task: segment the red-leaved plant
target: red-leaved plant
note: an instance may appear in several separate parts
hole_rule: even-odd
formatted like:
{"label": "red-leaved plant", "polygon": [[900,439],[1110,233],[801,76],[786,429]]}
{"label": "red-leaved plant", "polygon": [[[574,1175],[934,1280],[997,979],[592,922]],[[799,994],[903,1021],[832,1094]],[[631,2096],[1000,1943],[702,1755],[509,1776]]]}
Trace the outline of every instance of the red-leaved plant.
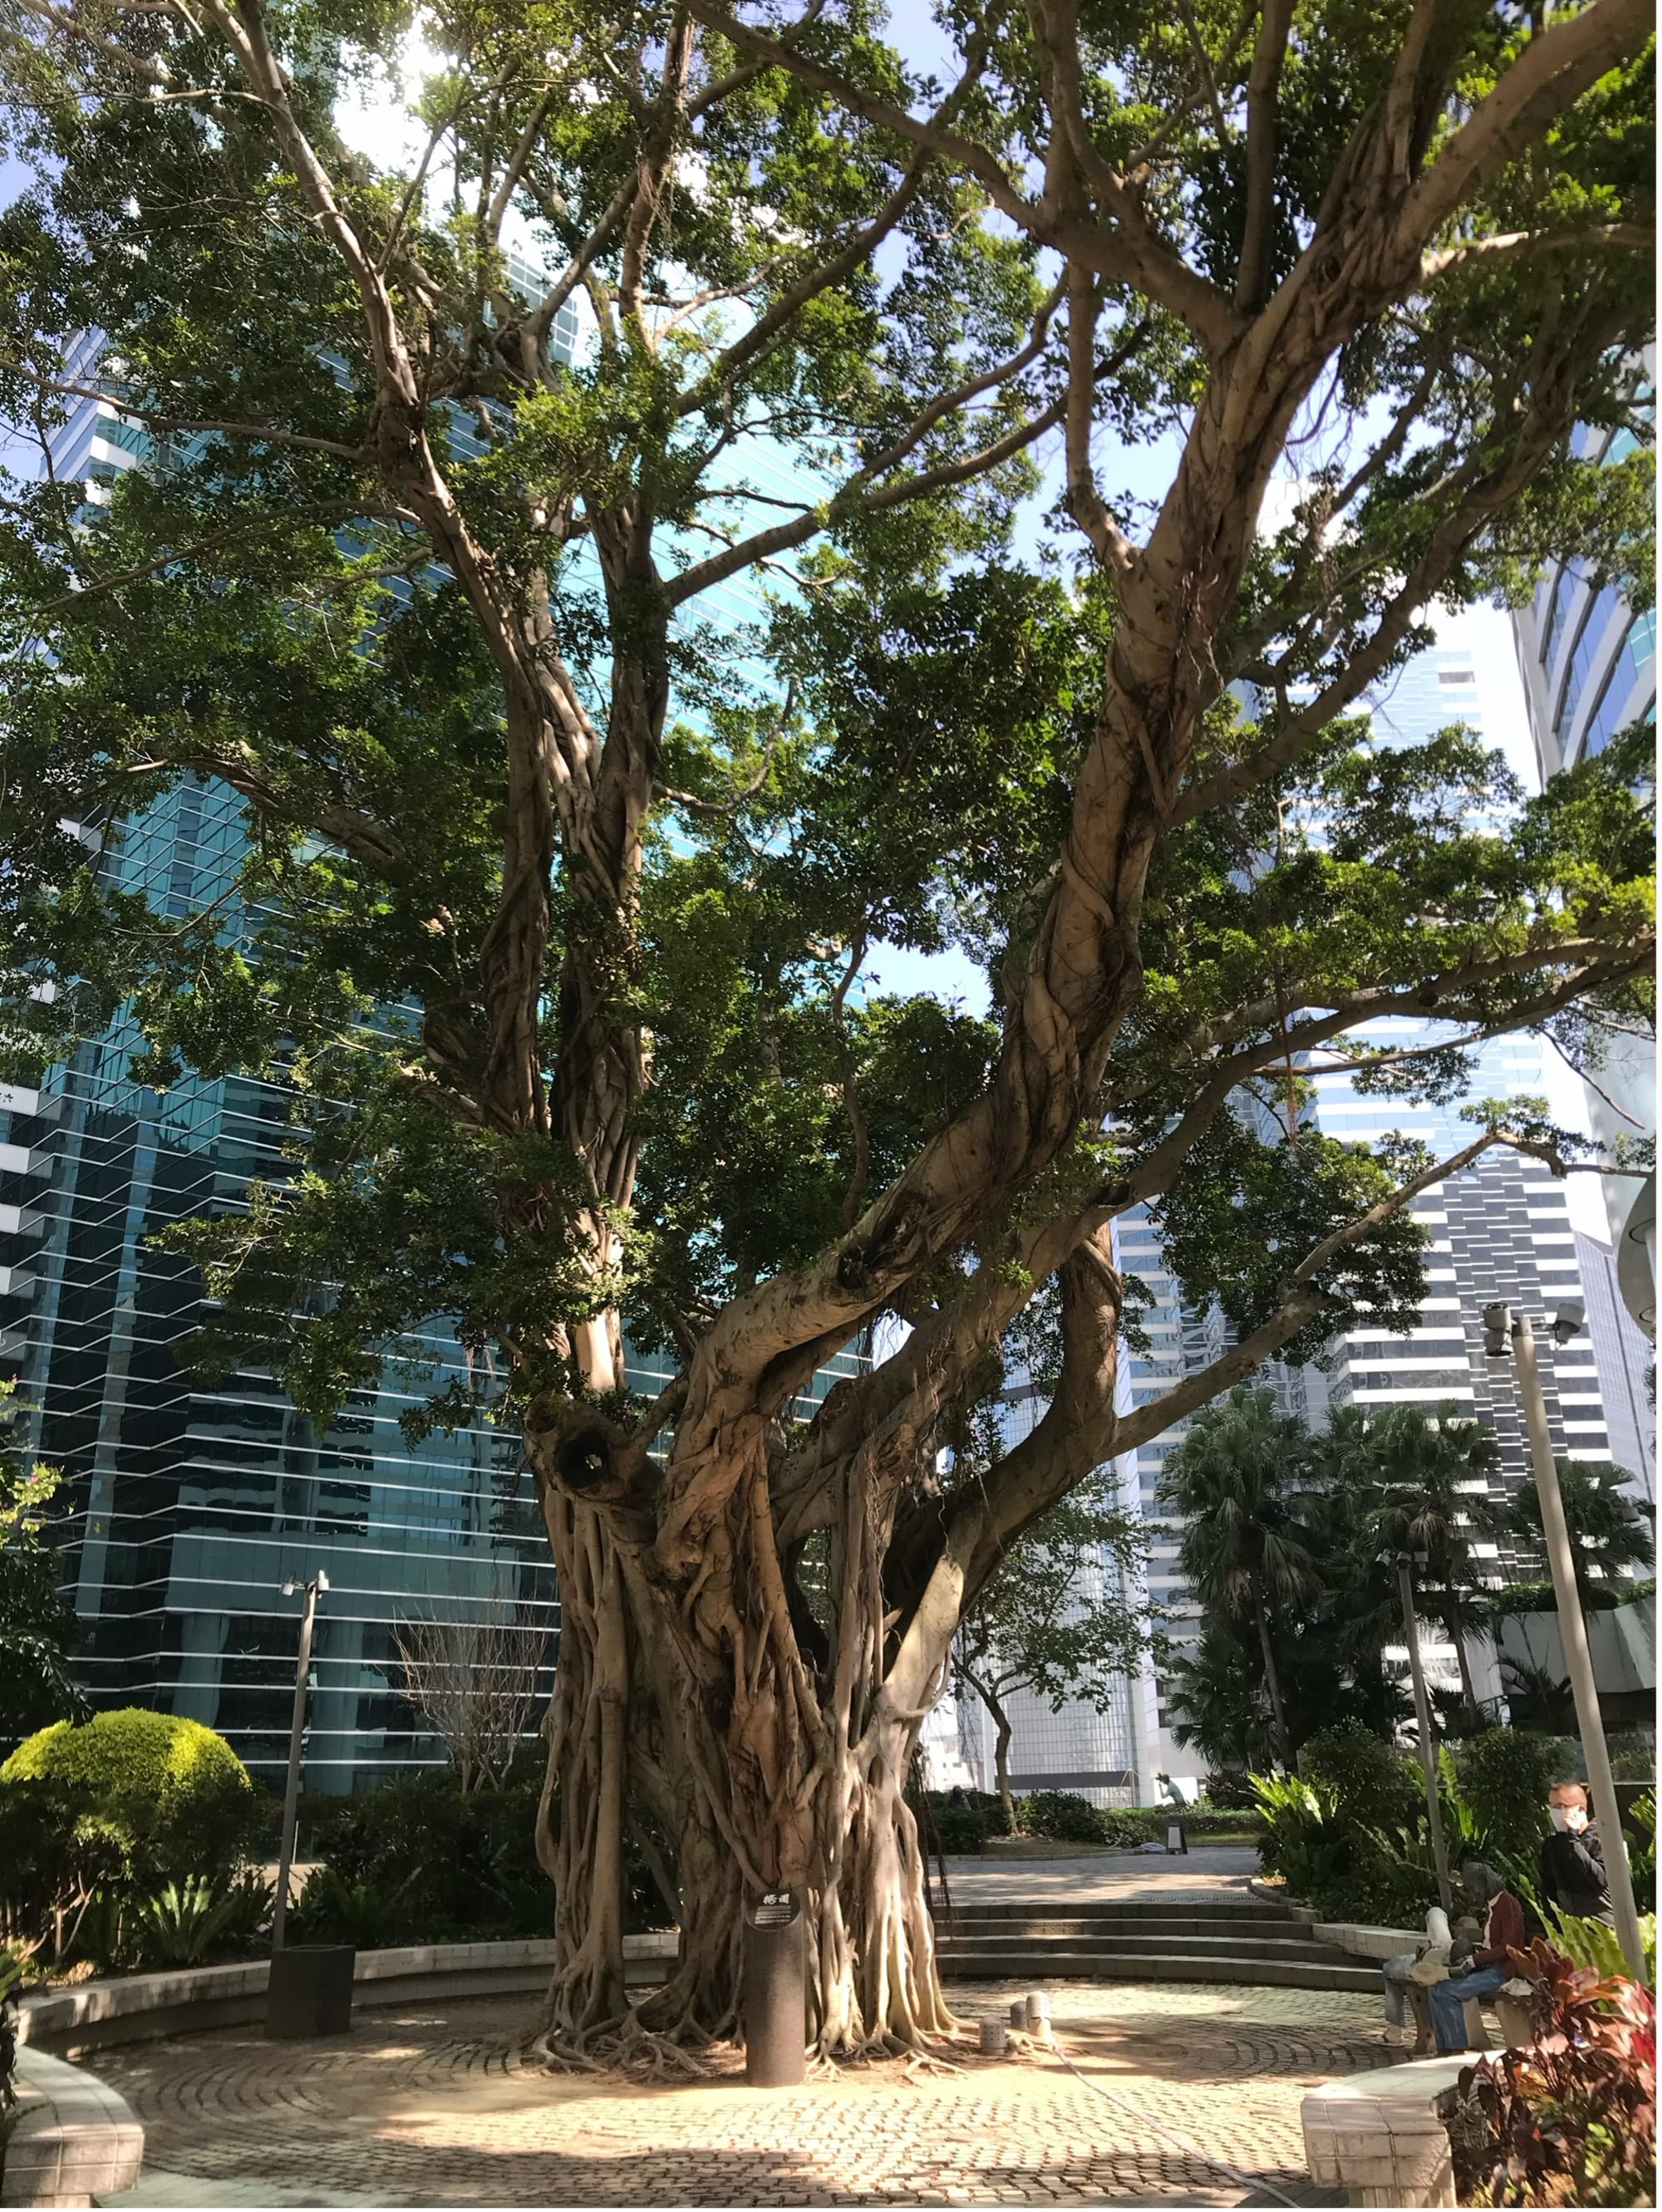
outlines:
{"label": "red-leaved plant", "polygon": [[1531,1983],[1535,2039],[1529,2047],[1495,2054],[1460,2075],[1453,2136],[1457,2191],[1462,2204],[1503,2206],[1648,2206],[1655,2203],[1656,2046],[1654,1996],[1643,1984],[1575,1966],[1538,1938],[1527,1952],[1513,1952],[1514,1965]]}

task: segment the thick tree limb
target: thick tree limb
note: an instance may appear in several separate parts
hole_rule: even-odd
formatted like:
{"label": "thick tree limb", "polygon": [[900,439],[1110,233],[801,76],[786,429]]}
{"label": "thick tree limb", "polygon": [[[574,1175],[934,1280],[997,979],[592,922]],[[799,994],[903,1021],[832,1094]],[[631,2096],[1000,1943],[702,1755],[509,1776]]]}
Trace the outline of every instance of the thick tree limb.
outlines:
{"label": "thick tree limb", "polygon": [[1235,306],[1248,312],[1261,304],[1269,279],[1274,229],[1275,167],[1277,152],[1279,85],[1293,21],[1293,0],[1262,0],[1259,25],[1247,86],[1247,204],[1235,294]]}

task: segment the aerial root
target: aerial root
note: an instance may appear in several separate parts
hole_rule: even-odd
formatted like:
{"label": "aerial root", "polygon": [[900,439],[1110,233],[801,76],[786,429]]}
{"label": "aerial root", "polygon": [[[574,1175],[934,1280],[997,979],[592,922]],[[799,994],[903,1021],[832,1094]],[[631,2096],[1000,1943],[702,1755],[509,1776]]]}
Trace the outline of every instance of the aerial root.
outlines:
{"label": "aerial root", "polygon": [[642,2082],[708,2081],[728,2069],[709,2055],[720,2049],[687,2019],[671,2030],[648,2029],[632,2011],[621,2021],[605,2022],[587,2030],[545,2030],[530,2047],[530,2055],[548,2071],[615,2074]]}

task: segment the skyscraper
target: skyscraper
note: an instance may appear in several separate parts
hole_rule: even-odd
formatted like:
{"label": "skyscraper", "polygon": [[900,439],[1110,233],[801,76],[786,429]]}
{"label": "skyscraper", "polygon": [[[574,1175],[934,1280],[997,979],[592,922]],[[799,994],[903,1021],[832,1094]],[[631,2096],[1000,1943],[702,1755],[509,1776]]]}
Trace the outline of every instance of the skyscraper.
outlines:
{"label": "skyscraper", "polygon": [[[1542,781],[1604,750],[1618,731],[1636,721],[1654,724],[1656,706],[1655,611],[1635,611],[1612,584],[1600,585],[1583,562],[1550,562],[1529,605],[1513,617],[1517,654]],[[1653,1177],[1644,1183],[1611,1177],[1604,1185],[1610,1240],[1622,1302],[1648,1336],[1655,1333],[1655,1189]],[[1655,1059],[1649,1040],[1616,1038],[1587,1096],[1592,1125],[1603,1140],[1653,1134],[1656,1128]],[[1583,424],[1572,435],[1572,450],[1605,466],[1622,460],[1636,448],[1633,430],[1593,431]],[[1653,346],[1643,361],[1646,400],[1656,370]]]}

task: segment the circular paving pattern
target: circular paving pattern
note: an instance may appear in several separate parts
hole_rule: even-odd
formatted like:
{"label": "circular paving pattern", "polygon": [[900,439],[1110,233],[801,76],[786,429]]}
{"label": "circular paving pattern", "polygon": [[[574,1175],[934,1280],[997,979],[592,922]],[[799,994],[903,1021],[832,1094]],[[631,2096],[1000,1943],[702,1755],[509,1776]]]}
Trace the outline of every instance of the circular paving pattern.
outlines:
{"label": "circular paving pattern", "polygon": [[[1264,2183],[1306,2204],[1319,2202],[1305,2176],[1298,2103],[1306,2086],[1352,2067],[1385,2063],[1375,2001],[1352,1994],[1200,1986],[1074,1984],[1052,1992],[1058,2044],[1079,2074],[1049,2055],[1019,2062],[967,2060],[955,2071],[861,2067],[789,2092],[752,2091],[738,2078],[648,2088],[608,2078],[551,2073],[526,2057],[524,1999],[470,2000],[361,2012],[350,2036],[315,2044],[271,2044],[250,2029],[100,2051],[93,2064],[131,2104],[147,2128],[146,2172],[133,2204],[801,2205],[1270,2203]],[[1005,2013],[1015,1985],[952,1987],[960,2014]]]}

